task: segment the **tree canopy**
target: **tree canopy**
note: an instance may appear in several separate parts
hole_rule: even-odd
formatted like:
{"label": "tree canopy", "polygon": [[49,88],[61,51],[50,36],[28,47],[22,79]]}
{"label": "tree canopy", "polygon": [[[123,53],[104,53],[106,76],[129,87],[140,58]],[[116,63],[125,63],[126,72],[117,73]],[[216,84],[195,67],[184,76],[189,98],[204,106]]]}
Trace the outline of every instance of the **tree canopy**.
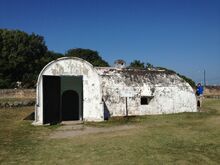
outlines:
{"label": "tree canopy", "polygon": [[[42,36],[33,33],[29,34],[19,30],[0,29],[0,88],[12,88],[16,87],[16,82],[22,82],[22,87],[27,88],[33,87],[35,86],[38,75],[44,66],[51,61],[63,56],[64,54],[52,52],[54,51],[49,51]],[[97,51],[92,50],[88,49],[76,48],[78,49],[71,49],[67,51],[66,56],[70,56],[82,58],[82,59],[86,60],[95,66],[109,66],[109,64],[100,57]]]}
{"label": "tree canopy", "polygon": [[24,87],[33,87],[35,84],[37,76],[44,65],[55,58],[54,54],[49,52],[48,51],[43,37],[35,34],[34,33],[30,34],[30,35],[22,31],[18,30],[14,30],[0,29],[0,71],[1,69],[0,76],[0,88],[11,88],[15,87],[16,81],[20,81]]}
{"label": "tree canopy", "polygon": [[[44,66],[51,61],[63,56],[63,54],[49,51],[42,36],[33,33],[29,34],[19,30],[0,29],[0,88],[12,88],[16,87],[16,82],[21,82],[23,88],[33,88],[36,82],[38,75]],[[89,62],[94,66],[105,67],[109,66],[108,62],[102,59],[98,52],[90,49],[75,48],[73,49],[69,49],[65,54],[65,56],[72,57],[78,57],[83,59]],[[151,68],[155,68],[152,64],[148,63],[145,66],[145,63],[139,60],[135,60],[131,62],[129,68],[136,68],[140,69]],[[193,87],[195,86],[195,82],[191,79],[179,74],[177,74],[189,83]],[[171,70],[164,68],[167,70],[171,71]]]}
{"label": "tree canopy", "polygon": [[131,68],[144,69],[145,67],[145,66],[144,62],[142,62],[139,60],[134,60],[134,61],[130,63],[129,68]]}
{"label": "tree canopy", "polygon": [[145,66],[145,63],[139,60],[135,60],[131,62],[129,66],[129,68],[145,69],[150,68],[154,68],[154,66],[148,62],[147,62]]}
{"label": "tree canopy", "polygon": [[74,49],[69,49],[65,55],[66,56],[74,57],[78,57],[83,59],[89,62],[94,66],[105,67],[109,66],[109,64],[104,60],[102,58],[97,51],[92,50],[88,49],[76,48]]}

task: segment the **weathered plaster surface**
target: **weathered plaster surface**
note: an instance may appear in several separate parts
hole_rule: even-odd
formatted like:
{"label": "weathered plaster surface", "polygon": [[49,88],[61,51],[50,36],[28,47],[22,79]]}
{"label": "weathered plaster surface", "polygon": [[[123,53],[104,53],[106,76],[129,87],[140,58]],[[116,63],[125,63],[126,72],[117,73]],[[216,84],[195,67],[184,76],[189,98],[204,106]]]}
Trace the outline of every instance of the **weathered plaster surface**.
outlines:
{"label": "weathered plaster surface", "polygon": [[[136,70],[121,68],[115,68],[111,67],[105,68],[95,68],[87,62],[78,58],[61,58],[50,63],[42,70],[38,78],[37,87],[37,99],[35,115],[35,124],[43,125],[43,102],[42,79],[42,75],[48,75],[61,76],[65,75],[72,76],[83,76],[83,120],[90,121],[103,121],[106,113],[111,116],[139,115],[156,114],[164,114],[184,112],[196,112],[197,110],[195,94],[189,84],[175,74],[164,71]],[[141,96],[146,96],[151,98],[148,105],[141,105]]]}
{"label": "weathered plaster surface", "polygon": [[48,64],[41,72],[38,79],[37,86],[37,101],[35,109],[36,109],[35,118],[35,124],[43,124],[43,101],[42,80],[42,76],[44,75],[63,76],[61,75],[76,76],[83,76],[83,120],[94,121],[102,121],[103,119],[103,106],[101,98],[102,98],[100,79],[100,78],[97,72],[93,67],[92,65],[85,61],[81,59],[77,58],[61,58],[59,59],[54,61]]}
{"label": "weathered plaster surface", "polygon": [[[196,98],[194,94],[193,89],[183,80],[175,74],[163,71],[157,71],[135,70],[121,69],[105,68],[96,68],[101,76],[102,86],[103,100],[105,104],[105,111],[109,111],[110,116],[124,116],[128,111],[128,115],[135,115],[158,114],[163,114],[185,112],[197,112],[196,102]],[[146,96],[153,97],[148,105],[141,105],[141,96]],[[126,104],[126,97],[127,99],[127,107]]]}

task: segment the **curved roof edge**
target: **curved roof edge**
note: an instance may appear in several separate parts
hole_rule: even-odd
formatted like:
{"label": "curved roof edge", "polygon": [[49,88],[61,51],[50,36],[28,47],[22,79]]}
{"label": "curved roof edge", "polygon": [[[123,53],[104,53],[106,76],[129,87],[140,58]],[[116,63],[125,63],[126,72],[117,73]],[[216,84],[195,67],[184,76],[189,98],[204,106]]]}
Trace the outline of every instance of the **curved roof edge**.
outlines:
{"label": "curved roof edge", "polygon": [[63,57],[59,58],[50,62],[46,65],[45,65],[41,71],[38,76],[37,83],[38,85],[41,76],[42,76],[43,73],[46,69],[47,68],[54,63],[55,63],[59,61],[71,59],[71,60],[75,60],[80,61],[87,64],[98,74],[97,70],[96,70],[92,64],[85,60],[77,57]]}

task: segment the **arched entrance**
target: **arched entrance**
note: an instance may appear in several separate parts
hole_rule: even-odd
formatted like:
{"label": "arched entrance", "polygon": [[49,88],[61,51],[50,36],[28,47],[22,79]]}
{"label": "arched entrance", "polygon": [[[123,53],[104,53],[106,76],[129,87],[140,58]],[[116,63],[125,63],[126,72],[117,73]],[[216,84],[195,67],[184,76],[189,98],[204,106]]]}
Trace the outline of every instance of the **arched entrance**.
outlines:
{"label": "arched entrance", "polygon": [[[102,97],[101,82],[98,72],[91,64],[84,60],[76,57],[62,57],[51,62],[46,65],[41,71],[38,77],[37,83],[36,94],[35,119],[34,125],[53,124],[60,123],[64,120],[76,119],[82,121],[103,121],[103,108],[101,100]],[[66,96],[69,93],[63,93],[69,90],[72,90],[78,93],[70,94],[70,98]],[[73,100],[77,104],[70,104],[69,99]],[[69,109],[73,106],[72,110],[69,116]],[[67,106],[69,103],[71,107]]]}
{"label": "arched entrance", "polygon": [[61,114],[62,118],[62,121],[77,120],[79,120],[79,96],[77,92],[73,90],[69,90],[65,91],[62,95],[62,107],[61,111],[62,115]]}

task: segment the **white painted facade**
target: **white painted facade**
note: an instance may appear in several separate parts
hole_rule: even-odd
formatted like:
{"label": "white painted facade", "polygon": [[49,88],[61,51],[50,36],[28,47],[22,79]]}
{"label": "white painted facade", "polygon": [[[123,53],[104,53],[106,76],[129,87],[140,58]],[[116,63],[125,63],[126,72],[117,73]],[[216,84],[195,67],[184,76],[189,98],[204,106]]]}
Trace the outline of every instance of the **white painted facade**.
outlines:
{"label": "white painted facade", "polygon": [[[128,115],[140,115],[161,114],[165,114],[185,112],[197,112],[196,98],[193,90],[190,85],[181,78],[175,74],[162,71],[157,71],[155,72],[143,70],[133,70],[129,69],[123,70],[100,68],[98,71],[101,77],[102,83],[102,95],[105,106],[105,110],[109,111],[110,116],[125,116],[127,111]],[[151,98],[147,105],[141,105],[141,97],[146,97]]]}
{"label": "white painted facade", "polygon": [[72,58],[64,57],[51,62],[43,68],[43,69],[39,75],[37,83],[37,89],[35,113],[35,119],[34,124],[38,125],[42,125],[43,123],[43,93],[42,82],[43,84],[42,77],[43,75],[47,75],[60,76],[64,75],[73,76],[77,76],[82,75],[83,77],[83,120],[88,121],[102,121],[104,120],[103,111],[102,96],[101,89],[100,78],[95,68],[89,63],[79,58]]}
{"label": "white painted facade", "polygon": [[[42,78],[43,75],[49,75],[60,76],[64,75],[73,76],[83,76],[83,120],[88,121],[103,121],[106,116],[106,111],[110,117],[114,116],[137,115],[164,114],[186,112],[197,112],[196,98],[192,88],[185,81],[175,74],[161,71],[150,71],[109,68],[95,68],[89,63],[81,59],[77,58],[64,57],[56,60],[46,65],[39,75],[37,86],[37,99],[35,111],[35,124],[43,125],[43,101]],[[146,97],[151,98],[147,105],[141,105],[141,97]]]}

